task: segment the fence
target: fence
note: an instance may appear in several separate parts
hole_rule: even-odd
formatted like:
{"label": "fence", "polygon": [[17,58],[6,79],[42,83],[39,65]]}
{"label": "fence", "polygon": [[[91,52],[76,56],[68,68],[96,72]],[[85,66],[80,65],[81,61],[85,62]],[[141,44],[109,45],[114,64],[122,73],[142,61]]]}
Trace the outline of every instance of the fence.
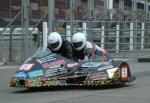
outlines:
{"label": "fence", "polygon": [[[28,34],[28,28],[32,27],[33,28],[37,27],[41,21],[49,21],[48,26],[49,24],[49,28],[54,29],[59,32],[69,40],[73,33],[80,31],[86,34],[89,41],[93,42],[97,44],[103,48],[107,50],[115,57],[139,57],[143,56],[150,55],[150,6],[147,0],[140,2],[140,0],[43,0],[38,1],[32,0],[16,0],[12,0],[0,0],[1,5],[0,8],[1,13],[0,17],[1,27],[5,28],[0,33],[0,61],[8,61],[21,62],[28,56],[32,55],[35,51],[40,45],[42,41],[42,37],[39,33],[35,33],[29,32]],[[14,32],[15,28],[12,32],[4,33],[9,27],[13,26],[26,29],[18,33]],[[55,3],[55,7],[50,4]],[[114,1],[111,4],[110,1]],[[107,5],[109,2],[111,5]]]}
{"label": "fence", "polygon": [[[86,35],[88,39],[88,40],[97,44],[103,48],[107,50],[111,53],[116,57],[139,57],[143,56],[150,55],[150,22],[140,21],[141,22],[137,21],[109,21],[105,22],[101,21],[86,21],[82,23],[82,26],[79,26],[79,23],[83,22],[81,21],[76,21],[72,22],[67,22],[68,25],[66,27],[66,32],[65,36],[67,36],[67,39],[70,40],[72,39],[70,37],[76,32],[82,32],[88,34]],[[61,29],[60,33],[64,34],[65,29],[64,31],[63,29],[63,33]],[[98,26],[97,25],[97,24],[102,24]],[[71,26],[72,24],[72,28]]]}
{"label": "fence", "polygon": [[[22,61],[24,50],[23,52],[24,48],[23,37],[22,33],[22,29],[20,28],[14,28],[12,31],[11,28],[7,28],[3,34],[3,38],[1,35],[0,37],[0,61],[7,62],[22,62],[23,60]],[[28,36],[29,48],[29,56],[31,56],[39,46],[40,45],[39,43],[42,42],[38,38],[37,35],[38,35],[42,36],[35,30],[32,29],[34,28],[29,28],[29,33],[30,35]],[[0,28],[0,31],[3,31],[4,28]],[[38,39],[38,41],[39,42],[36,42],[37,40]]]}
{"label": "fence", "polygon": [[[105,22],[107,24],[103,25],[105,23],[103,22],[95,21],[88,21],[82,22],[82,23],[82,27],[77,25],[82,21],[75,21],[73,22],[67,22],[67,24],[66,29],[62,30],[62,29],[56,27],[54,30],[59,32],[69,40],[71,40],[71,37],[73,33],[78,32],[82,32],[86,34],[88,40],[97,44],[103,48],[107,50],[115,57],[127,58],[131,57],[133,58],[142,57],[148,55],[150,55],[150,23],[148,22],[128,22],[130,21],[123,22],[125,21],[121,22],[113,21],[115,22],[109,21]],[[3,43],[0,43],[0,47],[3,49],[0,49],[0,55],[1,61],[8,61],[21,62],[22,60],[23,45],[22,42],[22,36],[21,31],[20,33],[18,28],[18,32],[14,31],[13,30],[12,35],[11,37],[10,32],[6,31],[3,36]],[[35,52],[38,47],[40,42],[42,41],[40,35],[41,34],[34,34],[30,31],[31,35],[30,34],[28,38],[29,38],[29,51],[30,51],[29,55],[31,55]],[[102,25],[97,26],[95,25],[100,24]],[[0,36],[0,40],[2,39]],[[61,30],[61,31],[57,31],[59,30]],[[39,37],[39,39],[36,38]]]}

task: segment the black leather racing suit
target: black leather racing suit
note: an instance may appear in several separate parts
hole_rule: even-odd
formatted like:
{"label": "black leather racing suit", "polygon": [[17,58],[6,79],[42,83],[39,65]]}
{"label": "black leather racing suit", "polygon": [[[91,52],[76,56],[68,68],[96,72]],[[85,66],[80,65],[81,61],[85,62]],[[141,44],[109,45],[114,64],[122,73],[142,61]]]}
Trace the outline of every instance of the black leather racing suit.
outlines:
{"label": "black leather racing suit", "polygon": [[67,58],[72,60],[73,58],[73,53],[72,46],[71,42],[67,41],[68,40],[63,40],[62,42],[62,46],[61,47],[58,51],[54,51],[48,46],[49,49],[53,52],[61,55]]}

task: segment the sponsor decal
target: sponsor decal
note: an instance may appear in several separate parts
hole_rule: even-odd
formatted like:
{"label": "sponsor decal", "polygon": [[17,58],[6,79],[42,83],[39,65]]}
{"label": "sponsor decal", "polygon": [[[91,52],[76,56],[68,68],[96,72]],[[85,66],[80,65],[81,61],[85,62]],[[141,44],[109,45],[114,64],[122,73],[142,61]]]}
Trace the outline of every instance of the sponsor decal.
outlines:
{"label": "sponsor decal", "polygon": [[[62,86],[66,84],[66,80],[62,79],[64,80],[59,80],[55,79],[47,80],[47,78],[41,78],[43,79],[39,78],[38,79],[30,80],[30,81],[27,85],[31,87],[36,87],[34,86],[38,87],[36,86],[40,87],[45,86],[56,86],[61,85]],[[42,82],[41,83],[41,81],[42,81]]]}
{"label": "sponsor decal", "polygon": [[21,71],[28,71],[35,65],[31,63],[25,63],[27,64],[23,64],[19,69]]}
{"label": "sponsor decal", "polygon": [[127,67],[123,67],[121,70],[121,75],[123,79],[124,79],[128,77],[128,71]]}
{"label": "sponsor decal", "polygon": [[17,74],[16,72],[14,76],[18,78],[26,78],[27,76],[27,74],[23,72],[17,72]]}
{"label": "sponsor decal", "polygon": [[49,55],[45,57],[38,59],[37,60],[40,64],[51,61],[52,61],[57,59],[53,57],[57,54],[51,54],[53,55]]}
{"label": "sponsor decal", "polygon": [[63,60],[57,60],[59,61],[55,61],[47,63],[42,64],[42,67],[45,69],[52,68],[56,68],[58,66],[64,65],[65,63],[65,61]]}
{"label": "sponsor decal", "polygon": [[108,77],[107,73],[105,72],[100,72],[96,73],[93,73],[90,75],[90,79],[98,80],[99,79],[107,79]]}
{"label": "sponsor decal", "polygon": [[67,71],[63,71],[54,73],[49,73],[48,70],[45,74],[45,77],[55,76],[67,73]]}
{"label": "sponsor decal", "polygon": [[77,63],[68,63],[67,66],[67,68],[72,68],[77,65],[79,64]]}
{"label": "sponsor decal", "polygon": [[45,70],[45,77],[53,76],[63,74],[68,72],[66,68],[63,67],[59,67],[57,68]]}
{"label": "sponsor decal", "polygon": [[80,67],[86,67],[91,68],[94,67],[92,68],[100,66],[102,64],[99,62],[87,62],[89,63],[85,63]]}
{"label": "sponsor decal", "polygon": [[30,77],[33,78],[31,77],[43,76],[43,71],[41,70],[36,70],[28,73],[29,77]]}

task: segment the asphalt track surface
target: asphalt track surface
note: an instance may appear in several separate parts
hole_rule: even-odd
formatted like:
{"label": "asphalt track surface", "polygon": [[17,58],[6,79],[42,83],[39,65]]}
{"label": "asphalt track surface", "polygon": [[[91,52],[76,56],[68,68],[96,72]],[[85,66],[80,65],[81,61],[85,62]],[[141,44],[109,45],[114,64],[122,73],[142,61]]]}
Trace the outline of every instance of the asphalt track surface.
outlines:
{"label": "asphalt track surface", "polygon": [[137,60],[128,60],[132,74],[136,76],[138,78],[133,82],[123,87],[119,87],[99,88],[82,88],[76,87],[78,88],[73,87],[65,88],[51,88],[47,89],[35,90],[30,91],[26,89],[22,88],[15,88],[9,87],[9,81],[15,71],[17,67],[13,66],[7,67],[0,67],[0,103],[150,103],[150,63],[138,63]]}

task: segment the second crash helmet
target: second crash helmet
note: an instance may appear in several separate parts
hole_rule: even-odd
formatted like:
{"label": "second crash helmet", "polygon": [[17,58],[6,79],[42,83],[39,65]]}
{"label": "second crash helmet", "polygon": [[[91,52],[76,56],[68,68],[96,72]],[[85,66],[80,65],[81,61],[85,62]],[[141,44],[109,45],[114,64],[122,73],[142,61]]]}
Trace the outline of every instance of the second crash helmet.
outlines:
{"label": "second crash helmet", "polygon": [[86,43],[86,38],[84,34],[80,32],[78,32],[74,34],[72,38],[73,47],[77,50],[79,51],[83,49],[85,47]]}

